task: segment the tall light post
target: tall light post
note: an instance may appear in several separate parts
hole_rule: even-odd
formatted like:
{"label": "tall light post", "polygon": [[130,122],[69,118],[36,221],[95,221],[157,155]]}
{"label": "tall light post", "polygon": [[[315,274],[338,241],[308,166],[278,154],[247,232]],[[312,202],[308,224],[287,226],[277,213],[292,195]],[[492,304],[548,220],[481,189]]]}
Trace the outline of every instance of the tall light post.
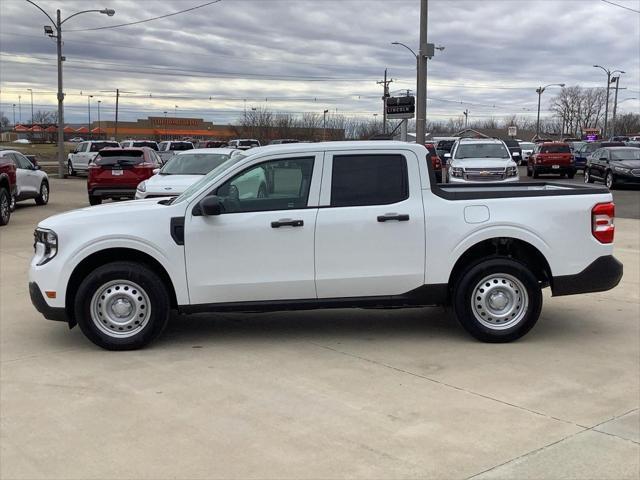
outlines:
{"label": "tall light post", "polygon": [[616,136],[616,115],[617,111],[619,83],[621,76],[624,72],[620,72],[620,74],[612,79],[612,82],[615,81],[615,85],[614,104],[613,108],[612,129],[612,136]]}
{"label": "tall light post", "polygon": [[73,14],[67,17],[63,21],[59,8],[56,12],[56,21],[41,7],[31,0],[25,0],[29,3],[33,5],[41,11],[51,22],[54,26],[48,25],[44,26],[45,35],[56,39],[57,49],[58,90],[57,92],[58,108],[58,139],[57,143],[58,151],[58,174],[60,178],[66,177],[65,166],[64,143],[64,113],[63,72],[62,63],[65,59],[62,54],[62,25],[72,18],[81,14],[95,12],[111,16],[115,15],[115,10],[111,9],[93,10],[84,10]]}
{"label": "tall light post", "polygon": [[16,123],[15,110],[16,104],[14,104],[16,103],[12,104],[13,110],[13,121],[14,131],[15,129]]}
{"label": "tall light post", "polygon": [[323,112],[323,141],[326,141],[326,116],[329,111],[330,110],[326,109]]}
{"label": "tall light post", "polygon": [[88,123],[89,137],[92,138],[91,125],[91,106],[90,101],[91,103],[91,98],[93,98],[93,95],[88,95]]}
{"label": "tall light post", "polygon": [[21,96],[19,94],[18,98],[19,100],[18,104],[19,114],[19,123],[22,124],[21,113]]}
{"label": "tall light post", "polygon": [[537,120],[536,123],[536,139],[540,138],[539,137],[540,125],[540,116],[541,100],[541,96],[544,91],[549,87],[554,86],[558,86],[563,87],[566,85],[563,83],[558,83],[554,84],[549,84],[543,87],[542,86],[536,89],[536,93],[538,94]]}
{"label": "tall light post", "polygon": [[26,90],[30,92],[31,108],[31,120],[30,122],[33,126],[34,120],[34,112],[33,95],[33,91],[30,87]]}
{"label": "tall light post", "polygon": [[610,70],[599,65],[593,65],[594,68],[599,68],[603,70],[607,75],[606,101],[605,106],[605,114],[604,125],[603,138],[607,138],[608,116],[609,97],[610,89],[611,78],[613,74],[618,73],[625,73],[624,71],[618,70],[610,71]]}
{"label": "tall light post", "polygon": [[175,105],[174,108],[174,118],[177,118],[177,111],[178,105]]}
{"label": "tall light post", "polygon": [[97,103],[97,108],[98,126],[98,138],[101,139],[101,129],[100,110],[101,100],[98,100]]}

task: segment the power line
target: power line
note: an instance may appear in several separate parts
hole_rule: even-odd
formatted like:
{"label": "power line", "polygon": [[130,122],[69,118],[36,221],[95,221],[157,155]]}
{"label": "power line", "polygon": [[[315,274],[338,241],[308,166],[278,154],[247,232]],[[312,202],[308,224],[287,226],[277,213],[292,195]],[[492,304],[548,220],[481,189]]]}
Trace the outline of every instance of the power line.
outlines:
{"label": "power line", "polygon": [[640,13],[640,10],[636,10],[626,6],[615,3],[608,0],[601,0],[602,2],[621,8],[637,13]]}
{"label": "power line", "polygon": [[91,31],[108,29],[140,24],[177,15],[198,9],[213,4],[218,3],[222,0],[214,0],[209,2],[187,9],[172,13],[150,18],[133,22],[125,23],[116,25],[99,27],[83,29],[66,30],[65,33],[72,32],[76,32]]}

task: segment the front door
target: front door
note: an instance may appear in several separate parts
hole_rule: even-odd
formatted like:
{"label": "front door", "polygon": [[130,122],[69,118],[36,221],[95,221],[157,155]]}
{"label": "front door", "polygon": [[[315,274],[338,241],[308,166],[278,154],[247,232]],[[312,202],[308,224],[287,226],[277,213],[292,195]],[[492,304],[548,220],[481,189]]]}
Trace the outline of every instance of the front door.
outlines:
{"label": "front door", "polygon": [[426,158],[417,159],[414,153],[408,150],[403,153],[393,152],[334,152],[326,154],[319,211],[316,226],[316,286],[319,298],[328,298],[401,295],[423,285],[425,274],[425,223],[418,161],[427,162]]}
{"label": "front door", "polygon": [[185,222],[185,244],[187,277],[191,304],[202,304],[283,300],[316,298],[314,275],[314,234],[322,166],[322,154],[283,155],[248,166],[208,194],[215,194],[220,199],[223,209],[221,215],[209,216],[200,215],[196,204],[190,205]]}

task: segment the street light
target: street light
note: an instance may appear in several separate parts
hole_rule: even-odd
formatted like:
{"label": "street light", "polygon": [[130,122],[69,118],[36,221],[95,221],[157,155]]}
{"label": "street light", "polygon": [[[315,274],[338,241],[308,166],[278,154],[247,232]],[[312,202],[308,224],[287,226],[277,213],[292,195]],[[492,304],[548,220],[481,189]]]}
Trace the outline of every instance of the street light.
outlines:
{"label": "street light", "polygon": [[97,106],[98,125],[98,138],[101,139],[101,129],[100,110],[101,100],[98,100],[97,102],[98,108]]}
{"label": "street light", "polygon": [[326,116],[329,111],[330,110],[326,109],[323,112],[323,141],[326,141]]}
{"label": "street light", "polygon": [[616,118],[618,99],[619,82],[621,77],[621,75],[626,73],[621,71],[619,74],[611,79],[611,82],[615,82],[614,107],[613,105],[612,131],[612,136],[616,136]]}
{"label": "street light", "polygon": [[19,123],[22,124],[21,113],[21,96],[19,94],[18,98],[19,100],[18,104],[19,112]]}
{"label": "street light", "polygon": [[53,26],[48,25],[44,27],[45,35],[56,39],[57,49],[58,89],[57,93],[58,107],[58,137],[57,141],[58,153],[58,176],[63,179],[66,175],[65,169],[64,146],[64,111],[63,74],[62,63],[65,59],[62,54],[62,25],[72,18],[81,14],[94,12],[106,15],[110,17],[115,14],[115,10],[111,9],[91,10],[84,10],[73,14],[64,19],[61,19],[61,12],[59,8],[56,12],[56,21],[41,7],[31,0],[25,0],[34,6],[42,12],[51,22]]}
{"label": "street light", "polygon": [[26,90],[30,92],[31,100],[31,122],[30,122],[33,126],[34,120],[34,114],[33,95],[33,91],[30,87]]}
{"label": "street light", "polygon": [[540,115],[541,97],[542,93],[549,87],[554,86],[566,87],[564,83],[558,83],[554,84],[549,84],[543,87],[542,86],[536,89],[536,93],[537,93],[539,98],[538,99],[537,117],[536,128],[536,139],[540,138],[539,137],[540,121]]}
{"label": "street light", "polygon": [[619,70],[610,71],[610,70],[599,65],[593,65],[594,68],[599,68],[603,70],[607,75],[606,103],[605,104],[605,114],[604,125],[603,138],[607,138],[608,115],[609,97],[611,78],[612,75],[616,73],[620,73],[622,74],[627,72]]}
{"label": "street light", "polygon": [[93,99],[93,95],[88,95],[88,123],[89,137],[92,138],[91,125],[91,114],[90,103],[92,97]]}

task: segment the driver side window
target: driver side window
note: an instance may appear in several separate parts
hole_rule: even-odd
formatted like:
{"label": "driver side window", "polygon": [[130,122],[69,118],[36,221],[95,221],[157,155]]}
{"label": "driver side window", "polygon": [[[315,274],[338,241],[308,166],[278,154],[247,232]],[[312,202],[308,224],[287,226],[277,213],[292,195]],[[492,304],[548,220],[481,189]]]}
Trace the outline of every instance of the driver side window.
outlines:
{"label": "driver side window", "polygon": [[281,210],[306,208],[314,163],[314,157],[307,158],[294,158],[270,161],[255,165],[237,175],[218,188],[215,194],[219,197],[223,207],[223,213]]}

